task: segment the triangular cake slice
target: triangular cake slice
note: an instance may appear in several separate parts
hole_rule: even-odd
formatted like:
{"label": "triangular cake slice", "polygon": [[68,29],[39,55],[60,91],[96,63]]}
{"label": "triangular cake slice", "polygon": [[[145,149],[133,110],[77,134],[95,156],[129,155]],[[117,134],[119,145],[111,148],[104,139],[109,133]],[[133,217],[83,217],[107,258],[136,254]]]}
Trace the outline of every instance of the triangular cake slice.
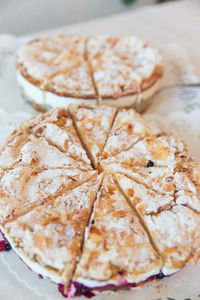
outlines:
{"label": "triangular cake slice", "polygon": [[30,134],[25,130],[20,129],[13,132],[6,142],[0,153],[0,167],[4,169],[8,169],[19,166],[28,166],[33,167],[39,169],[62,168],[67,168],[76,167],[83,170],[93,170],[89,163],[88,165],[80,160],[76,160],[67,153],[62,152],[56,147],[48,143],[44,137],[36,137],[32,134]]}
{"label": "triangular cake slice", "polygon": [[[118,38],[107,35],[100,35],[102,36],[89,37],[87,43],[87,55],[91,66],[94,82],[100,99],[107,105],[122,107],[127,107],[136,104],[139,99],[142,98],[149,98],[156,89],[156,84],[162,76],[163,72],[163,66],[162,57],[159,50],[152,46],[150,44],[138,39],[134,36],[129,36],[122,38]],[[140,98],[138,96],[140,93]]]}
{"label": "triangular cake slice", "polygon": [[[124,189],[126,185],[131,179],[135,181],[134,185],[141,184],[145,187],[153,190],[159,194],[162,195],[175,197],[174,201],[178,204],[186,205],[199,212],[200,210],[200,167],[199,163],[195,162],[187,162],[177,166],[175,169],[171,166],[159,167],[131,167],[115,163],[108,165],[105,169],[105,171],[113,174],[120,173],[116,176],[119,178],[121,173],[129,178],[124,177],[124,183],[120,184]],[[123,177],[121,175],[121,180]]]}
{"label": "triangular cake slice", "polygon": [[69,111],[73,119],[76,128],[79,134],[80,139],[85,147],[89,157],[95,167],[97,167],[98,161],[108,137],[114,118],[116,114],[116,109],[110,107],[100,106],[81,104],[77,105],[71,104],[69,107]]}
{"label": "triangular cake slice", "polygon": [[158,194],[158,193],[151,189],[149,189],[142,184],[138,183],[134,180],[129,178],[125,175],[118,173],[117,175],[116,173],[116,178],[121,189],[129,200],[130,200],[132,205],[135,207],[139,214],[143,215],[154,214],[158,213],[158,212],[169,208],[175,204],[174,200],[174,196]]}
{"label": "triangular cake slice", "polygon": [[137,113],[132,109],[127,110],[123,109],[118,112],[108,138],[106,145],[100,159],[105,159],[111,156],[114,156],[119,153],[126,150],[138,142],[138,140],[146,136],[155,135],[162,133],[159,129],[150,123],[148,123]]}
{"label": "triangular cake slice", "polygon": [[87,164],[90,164],[90,162],[83,147],[82,146],[76,132],[71,119],[67,110],[62,108],[57,108],[46,113],[42,114],[28,122],[27,123],[28,129],[38,137],[45,137],[48,141],[50,143],[55,146],[62,151],[67,153],[71,156],[77,160],[80,160]]}
{"label": "triangular cake slice", "polygon": [[148,216],[144,216],[144,220],[149,231],[156,246],[164,260],[164,265],[162,271],[164,275],[169,275],[179,270],[191,260],[196,261],[196,259],[199,259],[200,235],[200,215],[197,214],[192,210],[184,206],[176,205],[170,210],[163,211],[156,215]]}
{"label": "triangular cake slice", "polygon": [[159,255],[155,251],[150,242],[148,236],[135,213],[127,203],[125,199],[117,187],[112,177],[106,175],[96,200],[89,227],[86,232],[82,254],[70,287],[67,292],[68,296],[80,295],[80,290],[84,294],[85,289],[91,292],[107,290],[114,290],[133,287],[139,282],[144,281],[160,272],[161,262]]}
{"label": "triangular cake slice", "polygon": [[165,195],[157,195],[151,190],[149,190],[130,179],[125,178],[126,176],[121,174],[117,174],[118,183],[128,199],[136,210],[149,233],[156,248],[164,260],[164,265],[161,272],[165,275],[169,275],[177,271],[185,265],[190,260],[194,257],[195,260],[199,254],[197,250],[200,245],[199,239],[200,237],[200,216],[190,209],[181,205],[176,205],[175,199],[172,197],[168,197]]}
{"label": "triangular cake slice", "polygon": [[170,166],[160,167],[137,167],[139,166],[131,167],[118,163],[112,163],[105,167],[104,171],[112,174],[115,175],[116,173],[120,173],[127,176],[128,178],[132,179],[138,183],[142,184],[146,187],[153,190],[162,195],[162,194],[166,194],[172,196],[173,196],[176,188],[175,186],[174,179],[174,168]]}
{"label": "triangular cake slice", "polygon": [[89,181],[55,199],[54,201],[49,201],[45,204],[37,207],[30,212],[14,221],[5,225],[6,236],[15,251],[24,262],[34,271],[45,277],[49,278],[55,282],[67,285],[71,279],[74,270],[80,253],[84,232],[90,216],[93,205],[101,180],[101,176],[96,176]]}
{"label": "triangular cake slice", "polygon": [[0,223],[4,224],[10,220],[14,219],[30,210],[36,206],[63,193],[64,192],[82,184],[83,182],[87,181],[96,176],[97,171],[92,171],[84,172],[75,168],[71,169],[51,169],[38,172],[34,169],[29,167],[18,167],[12,170],[1,171],[0,186]]}
{"label": "triangular cake slice", "polygon": [[197,211],[200,212],[200,163],[196,162],[189,162],[182,164],[178,171],[174,176],[174,180],[176,187],[175,197],[176,199],[176,203],[188,206]]}
{"label": "triangular cake slice", "polygon": [[[17,54],[17,65],[19,85],[24,88],[25,96],[30,97],[33,101],[42,105],[47,105],[53,107],[57,105],[66,107],[75,97],[76,101],[81,100],[88,99],[89,101],[96,100],[96,95],[88,63],[85,58],[85,37],[80,35],[70,35],[63,31],[57,34],[47,37],[32,40],[26,45],[20,48]],[[29,86],[37,93],[35,99],[28,89]]]}
{"label": "triangular cake slice", "polygon": [[166,134],[159,137],[147,137],[138,141],[138,142],[129,149],[118,154],[117,155],[101,161],[102,166],[105,167],[109,164],[115,162],[121,163],[128,166],[136,166],[145,167],[152,166],[165,167],[170,165],[174,168],[179,164],[184,162],[190,160],[189,152],[185,144],[180,139],[176,138],[171,135]]}

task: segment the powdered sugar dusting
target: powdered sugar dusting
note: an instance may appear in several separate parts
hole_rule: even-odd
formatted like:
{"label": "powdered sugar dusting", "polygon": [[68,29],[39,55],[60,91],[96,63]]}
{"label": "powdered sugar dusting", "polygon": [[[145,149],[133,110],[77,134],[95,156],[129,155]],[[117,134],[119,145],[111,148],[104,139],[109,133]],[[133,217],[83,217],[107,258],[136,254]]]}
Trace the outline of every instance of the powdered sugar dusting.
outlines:
{"label": "powdered sugar dusting", "polygon": [[50,91],[62,95],[78,97],[89,97],[95,98],[95,92],[92,84],[92,80],[90,74],[90,70],[84,56],[85,50],[85,38],[78,35],[68,35],[64,32],[63,32],[53,36],[33,41],[19,49],[17,63],[20,70],[22,69],[22,73],[29,76],[35,82],[39,85],[42,90]]}
{"label": "powdered sugar dusting", "polygon": [[87,49],[89,58],[92,68],[94,78],[100,97],[105,98],[117,98],[121,96],[132,94],[136,94],[143,89],[142,84],[145,79],[151,78],[155,70],[159,68],[159,72],[157,71],[158,79],[162,74],[162,58],[159,50],[133,36],[128,36],[120,39],[104,35],[106,36],[89,37],[87,44]]}
{"label": "powdered sugar dusting", "polygon": [[87,150],[90,154],[95,164],[96,164],[102,151],[107,139],[111,126],[116,113],[116,108],[107,107],[103,106],[97,107],[90,105],[81,105],[77,106],[73,105],[70,105],[69,109],[72,115],[78,131],[84,142],[87,147]]}
{"label": "powdered sugar dusting", "polygon": [[185,265],[187,260],[190,255],[192,256],[194,252],[200,237],[199,226],[200,218],[193,211],[188,208],[183,206],[178,205],[173,207],[171,211],[162,211],[159,215],[155,216],[145,216],[144,218],[147,225],[159,250],[165,259],[165,264],[163,268],[163,274],[169,274],[173,273],[178,269]]}
{"label": "powdered sugar dusting", "polygon": [[145,136],[152,135],[160,133],[160,130],[156,127],[154,128],[147,123],[133,110],[122,110],[118,112],[118,113],[109,135],[106,145],[102,154],[102,158],[107,158],[107,156],[111,156],[115,155],[120,152],[129,148],[130,146],[135,144],[140,138]]}
{"label": "powdered sugar dusting", "polygon": [[[83,252],[75,274],[75,280],[81,282],[84,280],[90,279],[90,281],[94,280],[96,286],[101,286],[102,281],[111,282],[117,284],[122,280],[120,271],[125,273],[123,279],[127,282],[134,282],[145,278],[146,274],[141,271],[148,266],[150,272],[157,272],[160,265],[159,259],[150,244],[147,236],[144,230],[140,224],[136,216],[126,202],[114,183],[111,177],[106,176],[97,197],[91,222],[84,245]],[[143,257],[142,261],[138,258]]]}
{"label": "powdered sugar dusting", "polygon": [[[96,178],[76,188],[71,193],[66,193],[59,197],[53,202],[48,202],[43,206],[39,206],[27,214],[10,223],[5,227],[14,244],[20,244],[20,251],[21,251],[32,260],[38,263],[45,268],[51,267],[62,279],[60,280],[70,280],[75,264],[77,255],[79,255],[80,248],[85,226],[88,220],[94,199],[100,183],[100,178]],[[78,222],[80,217],[82,221]],[[78,202],[82,204],[81,206]]]}

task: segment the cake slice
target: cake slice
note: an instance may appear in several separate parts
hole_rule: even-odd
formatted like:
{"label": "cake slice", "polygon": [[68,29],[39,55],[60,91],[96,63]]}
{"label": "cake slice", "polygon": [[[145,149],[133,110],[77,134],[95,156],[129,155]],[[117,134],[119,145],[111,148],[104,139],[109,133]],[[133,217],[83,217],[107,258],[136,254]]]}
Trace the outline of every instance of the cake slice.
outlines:
{"label": "cake slice", "polygon": [[27,122],[28,130],[32,132],[36,137],[45,137],[49,143],[57,147],[61,151],[66,153],[67,152],[70,156],[79,161],[82,161],[86,164],[90,165],[90,162],[86,154],[85,150],[82,146],[75,130],[71,119],[67,110],[61,108],[57,108],[46,113],[33,118],[31,121]]}
{"label": "cake slice", "polygon": [[163,195],[157,195],[151,190],[149,190],[142,185],[137,183],[121,174],[117,174],[116,176],[121,189],[122,189],[130,203],[136,210],[149,234],[151,235],[152,241],[158,251],[164,260],[164,264],[162,268],[162,273],[165,275],[169,275],[179,270],[191,260],[197,260],[199,255],[198,247],[200,246],[199,242],[200,234],[200,216],[191,209],[181,205],[177,205],[174,197]]}
{"label": "cake slice", "polygon": [[[144,201],[147,201],[147,204],[153,204],[155,199],[153,195],[156,193],[160,194],[162,207],[167,199],[174,198],[174,201],[168,203],[170,206],[173,202],[179,204],[190,207],[198,212],[200,211],[200,189],[199,176],[200,172],[199,163],[195,162],[187,162],[182,164],[175,169],[171,167],[154,167],[146,168],[136,167],[132,168],[118,164],[112,164],[108,166],[106,170],[114,174],[118,173],[116,176],[123,191],[130,197],[131,195],[137,200],[133,200],[134,204],[137,202],[136,208],[138,205],[144,208]],[[154,200],[148,200],[151,198],[150,195],[152,195]],[[142,192],[140,196],[138,195],[139,191]]]}
{"label": "cake slice", "polygon": [[156,135],[161,133],[160,129],[159,129],[150,123],[148,123],[137,113],[132,109],[127,110],[123,109],[118,112],[111,130],[106,144],[103,152],[100,159],[107,159],[108,157],[117,155],[119,153],[128,149],[140,140],[146,136]]}
{"label": "cake slice", "polygon": [[140,112],[142,109],[141,102],[152,95],[158,87],[158,83],[163,73],[163,66],[162,57],[159,50],[149,44],[142,41],[133,36],[129,36],[122,38],[117,38],[106,35],[102,36],[90,37],[87,41],[87,56],[90,63],[94,81],[97,91],[99,97],[104,104],[118,107],[139,106]]}
{"label": "cake slice", "polygon": [[93,171],[83,172],[76,168],[66,169],[51,169],[38,172],[38,171],[33,168],[27,167],[18,167],[12,170],[1,171],[0,186],[0,223],[4,225],[7,222],[14,219],[32,209],[40,204],[61,194],[66,191],[70,190],[75,187],[78,186],[96,176],[97,171]]}
{"label": "cake slice", "polygon": [[72,283],[66,293],[69,296],[75,296],[80,294],[87,290],[88,292],[109,291],[132,287],[136,286],[139,282],[144,281],[159,273],[162,265],[161,259],[150,243],[148,236],[135,213],[127,203],[125,199],[117,187],[112,177],[106,175],[96,200],[89,227],[86,231],[82,254],[74,275]]}
{"label": "cake slice", "polygon": [[125,175],[121,174],[116,174],[116,178],[121,189],[134,207],[135,207],[139,214],[143,215],[154,214],[158,213],[158,212],[163,210],[168,209],[174,205],[175,205],[174,196],[172,195],[164,195],[156,193],[153,189],[149,189],[142,184],[138,183],[134,180],[129,178]]}
{"label": "cake slice", "polygon": [[148,229],[152,236],[154,242],[156,246],[164,260],[164,265],[162,268],[162,273],[165,275],[169,275],[177,271],[187,264],[190,261],[197,261],[199,258],[200,234],[200,216],[190,209],[184,206],[176,205],[171,210],[163,211],[156,215],[144,216],[144,220]]}
{"label": "cake slice", "polygon": [[12,133],[7,140],[4,146],[1,150],[0,155],[0,168],[4,169],[8,169],[13,168],[19,166],[29,166],[38,169],[63,168],[77,167],[78,169],[87,170],[92,170],[91,164],[87,164],[80,160],[76,160],[67,153],[62,152],[56,147],[48,143],[48,141],[43,137],[38,138],[24,130],[18,129]]}
{"label": "cake slice", "polygon": [[34,271],[45,277],[50,279],[57,283],[68,285],[76,265],[81,249],[85,228],[89,219],[94,201],[102,178],[96,175],[91,180],[81,185],[70,191],[63,194],[55,199],[37,207],[25,215],[12,222],[7,223],[5,227],[6,235],[14,250],[27,265]]}
{"label": "cake slice", "polygon": [[173,196],[176,188],[174,180],[174,174],[175,170],[172,166],[158,167],[137,167],[139,166],[131,167],[118,163],[113,163],[105,167],[104,171],[107,173],[112,173],[114,176],[117,172],[118,173],[122,174],[133,180],[137,183],[142,184],[146,187],[153,190],[162,195],[165,194],[172,196]]}
{"label": "cake slice", "polygon": [[169,134],[167,134],[157,137],[147,137],[140,140],[134,145],[127,150],[123,151],[116,155],[107,159],[101,161],[101,165],[105,168],[109,164],[115,162],[121,163],[130,167],[135,166],[144,167],[153,166],[164,167],[171,166],[173,169],[181,163],[191,160],[189,152],[185,144],[180,139],[176,138]]}
{"label": "cake slice", "polygon": [[198,162],[186,162],[179,168],[179,172],[176,172],[175,176],[174,177],[174,181],[176,185],[176,194],[175,192],[176,203],[188,206],[198,212],[200,212],[200,163]]}
{"label": "cake slice", "polygon": [[80,35],[72,35],[61,32],[51,36],[38,39],[31,41],[19,49],[17,55],[17,79],[20,86],[25,97],[29,102],[34,102],[41,107],[67,107],[70,102],[85,100],[96,102],[96,93],[93,85],[90,68],[85,58],[85,37]]}
{"label": "cake slice", "polygon": [[82,104],[77,105],[71,104],[69,107],[69,111],[72,117],[80,138],[85,147],[89,157],[96,168],[98,164],[98,160],[101,154],[108,137],[112,124],[116,114],[116,109],[114,108],[103,106],[98,107],[98,106]]}

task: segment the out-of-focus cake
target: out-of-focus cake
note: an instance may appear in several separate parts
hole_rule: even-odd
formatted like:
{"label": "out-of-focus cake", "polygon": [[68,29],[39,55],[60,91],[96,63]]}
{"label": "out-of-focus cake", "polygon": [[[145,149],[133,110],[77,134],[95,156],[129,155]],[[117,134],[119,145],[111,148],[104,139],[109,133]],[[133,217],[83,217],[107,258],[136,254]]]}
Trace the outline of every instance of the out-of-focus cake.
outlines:
{"label": "out-of-focus cake", "polygon": [[129,36],[122,38],[111,37],[107,35],[92,37],[93,36],[70,35],[63,32],[56,35],[51,36],[34,40],[23,46],[19,50],[17,56],[17,79],[22,92],[26,100],[36,106],[36,108],[45,109],[51,107],[68,107],[69,103],[78,103],[83,100],[86,103],[94,104],[99,103],[116,107],[133,107],[139,111],[143,111],[149,104],[149,99],[156,91],[163,73],[163,67],[162,56],[159,50],[153,46],[133,36]]}

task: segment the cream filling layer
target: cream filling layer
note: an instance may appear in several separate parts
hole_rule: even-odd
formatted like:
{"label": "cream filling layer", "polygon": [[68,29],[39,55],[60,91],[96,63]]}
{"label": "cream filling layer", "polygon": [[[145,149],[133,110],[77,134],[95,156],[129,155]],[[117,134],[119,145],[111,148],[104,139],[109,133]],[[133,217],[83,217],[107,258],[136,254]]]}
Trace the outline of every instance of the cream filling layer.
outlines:
{"label": "cream filling layer", "polygon": [[[35,85],[31,83],[17,70],[17,81],[21,89],[23,95],[29,100],[34,102],[39,105],[44,106],[49,106],[53,108],[58,107],[65,107],[67,108],[70,103],[78,103],[82,102],[87,103],[97,104],[97,99],[87,99],[81,98],[65,97],[57,95],[51,92],[41,90],[40,88]],[[121,97],[117,99],[99,99],[99,103],[110,106],[119,107],[128,107],[132,106],[137,107],[145,100],[150,98],[156,91],[159,87],[160,83],[159,79],[152,87],[138,94],[127,96]]]}
{"label": "cream filling layer", "polygon": [[[91,288],[98,287],[96,288],[101,287],[112,284],[120,287],[120,283],[119,285],[116,281],[110,280],[104,282],[88,279],[82,278],[84,277],[79,277],[78,279],[77,277],[75,281],[82,284],[87,287]],[[155,268],[146,273],[142,274],[135,279],[127,281],[127,284],[136,283],[136,284],[142,282],[143,282],[152,276],[156,275],[160,273],[160,267],[155,267]]]}
{"label": "cream filling layer", "polygon": [[70,103],[79,103],[84,101],[85,102],[95,104],[97,103],[96,99],[92,99],[86,100],[82,98],[65,97],[57,95],[51,92],[41,90],[40,88],[35,85],[31,83],[18,71],[17,72],[17,81],[21,89],[22,93],[27,99],[27,100],[32,101],[39,105],[44,106],[49,106],[53,108],[58,107],[63,107],[67,108]]}
{"label": "cream filling layer", "polygon": [[[57,284],[63,283],[61,277],[51,272],[46,268],[33,261],[19,248],[15,246],[14,242],[9,237],[9,236],[1,225],[0,224],[0,229],[10,244],[12,248],[19,258],[23,259],[22,260],[31,270],[39,275],[42,275],[44,278],[49,280]],[[116,281],[110,280],[103,282],[87,279],[86,279],[82,277],[78,277],[75,281],[82,284],[87,287],[91,288],[98,287],[102,287],[111,284],[117,285]],[[155,268],[148,272],[139,276],[136,280],[127,282],[128,283],[138,283],[146,280],[150,277],[159,273],[160,271],[160,267],[155,267]],[[164,275],[170,275],[178,271],[180,269],[168,269],[167,267],[163,266],[161,269]]]}
{"label": "cream filling layer", "polygon": [[134,108],[138,107],[144,101],[148,99],[153,96],[153,95],[158,89],[159,88],[161,79],[160,79],[156,81],[156,82],[153,86],[146,90],[140,93],[132,95],[121,97],[117,99],[102,99],[102,104],[109,105],[107,106],[122,107],[127,107],[134,106]]}

